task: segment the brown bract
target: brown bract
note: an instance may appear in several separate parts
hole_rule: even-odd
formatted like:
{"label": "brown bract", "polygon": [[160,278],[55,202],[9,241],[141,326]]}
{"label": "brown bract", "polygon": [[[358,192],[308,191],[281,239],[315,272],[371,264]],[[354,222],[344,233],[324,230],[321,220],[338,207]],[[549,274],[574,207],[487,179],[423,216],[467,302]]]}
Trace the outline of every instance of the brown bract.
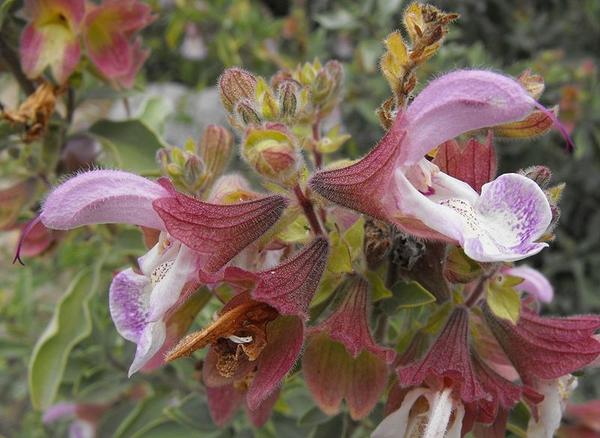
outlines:
{"label": "brown bract", "polygon": [[[266,304],[249,299],[246,293],[237,296],[230,302],[233,306],[226,306],[216,321],[204,329],[186,336],[167,354],[165,360],[169,362],[181,357],[187,356],[200,349],[212,344],[218,356],[217,367],[223,377],[232,376],[241,360],[246,358],[250,361],[256,360],[267,344],[266,333],[266,324],[275,319],[278,314],[276,310]],[[247,342],[237,342],[227,339],[233,336],[252,339]]]}

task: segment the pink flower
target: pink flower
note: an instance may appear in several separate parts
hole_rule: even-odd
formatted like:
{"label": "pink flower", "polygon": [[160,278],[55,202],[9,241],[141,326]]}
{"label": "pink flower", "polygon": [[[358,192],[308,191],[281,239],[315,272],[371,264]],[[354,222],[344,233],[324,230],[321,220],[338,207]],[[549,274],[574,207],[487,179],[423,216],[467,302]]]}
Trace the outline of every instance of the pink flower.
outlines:
{"label": "pink flower", "polygon": [[139,259],[139,271],[131,268],[122,271],[114,277],[109,294],[111,315],[119,333],[125,338],[137,344],[136,355],[130,369],[130,374],[139,370],[154,358],[151,364],[163,363],[161,351],[168,350],[181,337],[188,327],[169,328],[169,324],[178,324],[174,313],[190,311],[190,294],[198,284],[198,271],[216,272],[275,223],[287,205],[286,199],[276,195],[230,205],[211,204],[176,192],[166,178],[157,183],[127,172],[107,170],[97,170],[80,174],[57,187],[47,198],[42,208],[40,219],[47,228],[64,230],[95,223],[128,223],[161,230],[159,241],[148,253]]}
{"label": "pink flower", "polygon": [[64,83],[77,66],[80,56],[79,34],[85,11],[84,0],[25,0],[25,13],[29,21],[21,36],[20,51],[22,68],[28,77],[33,78],[40,76],[46,67],[50,67],[53,75],[57,82]]}
{"label": "pink flower", "polygon": [[330,201],[392,223],[409,233],[420,237],[437,239],[460,244],[470,258],[480,261],[512,261],[522,259],[541,251],[548,244],[537,241],[547,229],[552,217],[549,203],[541,189],[531,179],[512,173],[503,175],[482,186],[480,194],[466,183],[441,172],[436,165],[424,158],[425,154],[437,146],[465,132],[519,120],[525,117],[537,104],[517,82],[507,77],[487,71],[463,70],[447,74],[429,84],[415,99],[405,112],[399,113],[394,124],[375,148],[361,160],[345,168],[319,172],[310,181],[311,187]]}
{"label": "pink flower", "polygon": [[138,0],[105,0],[99,6],[93,7],[86,15],[83,36],[89,57],[101,73],[108,79],[114,81],[123,87],[128,88],[132,87],[137,72],[149,55],[149,51],[141,48],[141,39],[135,37],[135,33],[154,21],[155,17],[151,15],[150,6]]}

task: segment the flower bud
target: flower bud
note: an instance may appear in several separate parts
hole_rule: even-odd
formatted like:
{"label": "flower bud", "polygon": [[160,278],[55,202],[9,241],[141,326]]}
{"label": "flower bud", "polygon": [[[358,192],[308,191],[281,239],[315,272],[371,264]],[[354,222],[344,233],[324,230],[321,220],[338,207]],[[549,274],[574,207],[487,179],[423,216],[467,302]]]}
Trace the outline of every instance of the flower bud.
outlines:
{"label": "flower bud", "polygon": [[282,118],[287,119],[292,119],[296,115],[298,99],[296,94],[299,90],[299,85],[295,82],[291,80],[286,80],[280,84],[278,89],[279,105],[281,110],[281,114]]}
{"label": "flower bud", "polygon": [[240,68],[231,68],[226,70],[221,76],[219,80],[219,90],[222,104],[227,111],[231,113],[233,111],[235,104],[244,98],[254,100],[255,98],[257,81],[256,77],[249,72]]}
{"label": "flower bud", "polygon": [[157,152],[157,161],[159,162],[162,172],[171,179],[177,188],[192,194],[197,194],[206,184],[207,177],[206,176],[205,166],[201,158],[193,152],[174,147],[169,149],[162,149]]}
{"label": "flower bud", "polygon": [[217,125],[209,125],[204,131],[198,147],[197,154],[201,157],[204,164],[208,179],[212,181],[224,171],[231,154],[233,138],[227,129]]}
{"label": "flower bud", "polygon": [[200,158],[194,154],[186,153],[186,159],[182,171],[182,180],[186,187],[194,192],[204,185],[205,179],[204,164]]}
{"label": "flower bud", "polygon": [[278,119],[280,112],[279,104],[271,88],[264,79],[260,78],[257,83],[256,90],[257,108],[258,108],[263,119],[270,120],[274,120]]}
{"label": "flower bud", "polygon": [[543,190],[547,187],[551,179],[552,175],[551,171],[548,167],[540,165],[535,165],[520,171],[519,173],[536,182]]}
{"label": "flower bud", "polygon": [[241,123],[242,127],[249,125],[255,125],[257,126],[261,124],[261,118],[258,113],[254,107],[253,103],[248,99],[243,99],[236,103],[234,111],[238,118]]}
{"label": "flower bud", "polygon": [[248,132],[244,143],[242,153],[243,157],[249,162],[260,175],[284,184],[290,184],[294,183],[297,177],[300,157],[294,145],[292,140],[288,134],[276,129],[255,129]]}

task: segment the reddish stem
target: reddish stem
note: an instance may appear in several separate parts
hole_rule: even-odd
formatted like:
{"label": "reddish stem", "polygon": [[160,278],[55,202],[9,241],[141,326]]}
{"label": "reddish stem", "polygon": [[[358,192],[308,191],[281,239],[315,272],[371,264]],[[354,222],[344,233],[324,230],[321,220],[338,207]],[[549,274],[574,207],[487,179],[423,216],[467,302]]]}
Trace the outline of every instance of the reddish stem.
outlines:
{"label": "reddish stem", "polygon": [[317,235],[325,235],[319,221],[315,213],[313,204],[310,199],[307,198],[298,184],[294,185],[294,192],[303,211],[308,220],[312,230]]}

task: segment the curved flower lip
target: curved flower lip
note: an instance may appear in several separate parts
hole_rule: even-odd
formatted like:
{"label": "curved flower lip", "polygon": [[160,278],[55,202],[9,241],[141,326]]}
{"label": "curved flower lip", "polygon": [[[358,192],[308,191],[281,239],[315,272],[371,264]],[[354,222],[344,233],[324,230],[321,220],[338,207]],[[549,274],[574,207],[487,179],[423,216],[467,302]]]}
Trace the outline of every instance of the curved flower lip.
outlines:
{"label": "curved flower lip", "polygon": [[548,279],[539,271],[528,266],[517,266],[503,270],[506,274],[522,278],[523,282],[517,285],[516,289],[530,294],[537,298],[540,302],[548,303],[552,301],[554,294],[554,290]]}
{"label": "curved flower lip", "polygon": [[520,120],[532,111],[535,105],[535,101],[518,82],[504,75],[483,70],[458,70],[444,75],[428,84],[407,109],[405,117],[407,136],[400,148],[399,161],[405,165],[416,164],[424,155],[435,147],[465,132]]}
{"label": "curved flower lip", "polygon": [[40,219],[45,226],[52,229],[66,230],[85,225],[107,223],[124,223],[138,225],[164,230],[165,226],[159,216],[152,207],[152,203],[155,199],[170,196],[168,191],[158,184],[147,179],[127,172],[111,170],[95,170],[82,173],[68,180],[53,190],[48,196],[43,204]]}

